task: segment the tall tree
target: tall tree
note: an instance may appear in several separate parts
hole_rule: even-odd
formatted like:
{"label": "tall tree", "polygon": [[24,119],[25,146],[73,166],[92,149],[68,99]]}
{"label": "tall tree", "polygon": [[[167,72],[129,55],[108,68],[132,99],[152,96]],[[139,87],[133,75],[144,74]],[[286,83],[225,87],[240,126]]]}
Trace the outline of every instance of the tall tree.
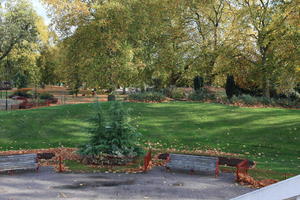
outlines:
{"label": "tall tree", "polygon": [[247,42],[244,42],[244,39],[240,40],[239,44],[241,49],[245,49],[241,53],[246,60],[256,67],[259,73],[261,79],[260,83],[263,90],[263,96],[270,97],[271,82],[274,77],[277,65],[275,60],[278,60],[275,55],[276,50],[277,52],[279,46],[275,45],[290,31],[287,28],[286,24],[289,13],[287,9],[291,3],[287,1],[267,0],[239,0],[236,5],[240,7],[238,11],[239,14],[235,25],[241,28],[239,28],[238,38],[246,38]]}
{"label": "tall tree", "polygon": [[41,48],[45,43],[48,37],[48,33],[47,26],[44,25],[42,18],[37,16],[29,2],[25,0],[14,1],[5,1],[1,8],[0,35],[1,33],[0,44],[0,76],[4,79],[12,80],[17,87],[24,87],[30,84],[38,86],[40,79],[40,71],[36,63]]}
{"label": "tall tree", "polygon": [[7,57],[16,45],[20,45],[25,42],[33,42],[37,39],[36,20],[36,16],[30,4],[25,0],[11,0],[5,2],[0,8],[1,9],[0,14],[0,61]]}
{"label": "tall tree", "polygon": [[214,70],[217,58],[220,55],[226,39],[224,36],[226,33],[226,28],[230,21],[231,16],[229,11],[230,5],[226,0],[207,0],[203,1],[197,0],[187,1],[186,4],[187,8],[185,14],[183,15],[183,19],[186,24],[187,29],[190,33],[190,37],[193,56],[195,60],[192,63],[189,67],[192,67],[205,77],[207,82],[211,85],[214,81],[215,77],[215,72]]}

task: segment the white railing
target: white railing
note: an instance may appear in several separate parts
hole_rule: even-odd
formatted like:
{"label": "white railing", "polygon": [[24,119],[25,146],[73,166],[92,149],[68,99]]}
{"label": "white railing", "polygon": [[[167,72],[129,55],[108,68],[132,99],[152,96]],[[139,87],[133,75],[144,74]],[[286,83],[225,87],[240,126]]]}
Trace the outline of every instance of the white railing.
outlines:
{"label": "white railing", "polygon": [[300,200],[300,175],[288,179],[271,185],[252,192],[243,195],[232,199],[230,200],[285,200],[287,199]]}

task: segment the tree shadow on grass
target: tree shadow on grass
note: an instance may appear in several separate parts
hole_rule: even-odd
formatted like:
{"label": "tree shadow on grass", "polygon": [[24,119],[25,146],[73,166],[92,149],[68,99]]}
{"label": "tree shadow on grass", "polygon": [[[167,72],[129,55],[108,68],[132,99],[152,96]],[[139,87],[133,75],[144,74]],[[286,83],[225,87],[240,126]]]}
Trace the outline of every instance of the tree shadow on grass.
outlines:
{"label": "tree shadow on grass", "polygon": [[[59,108],[42,109],[23,111],[15,112],[7,115],[7,118],[1,118],[2,123],[0,131],[0,143],[3,149],[7,148],[11,149],[16,148],[42,148],[51,146],[67,144],[70,145],[78,145],[89,136],[86,132],[86,128],[88,124],[87,120],[90,116],[90,106],[86,105],[84,106],[78,106],[70,107],[66,106]],[[1,142],[1,138],[5,138],[5,142]]]}
{"label": "tree shadow on grass", "polygon": [[[271,158],[278,154],[282,158],[281,164],[291,168],[296,167],[300,162],[297,158],[300,154],[300,150],[298,147],[300,143],[300,110],[274,109],[265,108],[261,109],[242,108],[212,104],[201,104],[191,103],[183,104],[181,103],[173,104],[164,104],[160,105],[152,104],[143,104],[139,105],[137,114],[141,116],[141,131],[145,137],[145,140],[149,140],[154,142],[161,141],[167,146],[190,148],[198,148],[205,147],[218,148],[224,151],[238,153],[243,153],[248,152],[252,158],[254,154],[258,159],[263,159],[258,153]],[[288,164],[287,159],[293,160],[293,164]]]}
{"label": "tree shadow on grass", "polygon": [[[222,150],[242,153],[254,149],[269,155],[279,152],[285,155],[289,154],[293,158],[300,154],[299,149],[297,146],[300,142],[299,132],[300,128],[300,110],[274,109],[262,109],[242,108],[216,104],[198,103],[177,102],[173,103],[152,104],[142,103],[125,103],[126,107],[131,108],[131,115],[140,126],[138,130],[142,133],[144,140],[149,140],[155,142],[161,142],[168,146],[178,144],[187,147],[199,147],[206,146],[214,148],[223,148]],[[94,115],[94,104],[82,104],[78,105],[68,105],[53,107],[22,111],[16,111],[5,113],[0,113],[0,145],[1,149],[38,148],[58,147],[60,146],[75,147],[88,139],[89,135],[86,129],[89,125],[87,120]],[[101,103],[104,109],[108,108],[109,102]]]}

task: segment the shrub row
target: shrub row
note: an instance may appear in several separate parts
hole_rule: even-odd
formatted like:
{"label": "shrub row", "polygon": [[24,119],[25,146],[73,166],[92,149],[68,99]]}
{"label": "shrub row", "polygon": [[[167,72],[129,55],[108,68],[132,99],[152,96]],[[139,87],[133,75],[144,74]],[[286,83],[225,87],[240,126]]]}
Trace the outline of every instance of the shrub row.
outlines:
{"label": "shrub row", "polygon": [[[11,98],[15,96],[25,97],[26,98],[32,98],[34,97],[34,93],[31,91],[27,89],[19,89],[9,96]],[[54,96],[52,94],[45,92],[43,93],[37,93],[37,97],[40,97],[38,98],[46,100],[50,99],[54,99]]]}
{"label": "shrub row", "polygon": [[12,94],[9,96],[11,98],[15,96],[25,97],[26,98],[32,98],[33,96],[34,95],[30,92],[26,90],[18,90],[16,91]]}
{"label": "shrub row", "polygon": [[140,93],[137,93],[131,94],[128,96],[129,100],[145,102],[161,102],[165,100],[166,98],[166,96],[161,93],[157,92],[144,92]]}
{"label": "shrub row", "polygon": [[170,88],[168,88],[164,90],[164,93],[167,97],[175,99],[185,99],[187,95],[186,94],[184,88],[180,88],[172,87]]}
{"label": "shrub row", "polygon": [[254,105],[258,105],[275,106],[277,105],[285,107],[296,107],[300,108],[300,101],[298,100],[294,100],[286,98],[282,98],[278,99],[262,97],[256,97],[249,95],[242,95],[238,96],[233,96],[231,100],[231,103],[237,104],[236,103],[253,106]]}
{"label": "shrub row", "polygon": [[201,101],[216,100],[216,98],[215,94],[208,91],[209,90],[205,88],[201,88],[198,90],[193,92],[189,95],[188,99],[194,101]]}

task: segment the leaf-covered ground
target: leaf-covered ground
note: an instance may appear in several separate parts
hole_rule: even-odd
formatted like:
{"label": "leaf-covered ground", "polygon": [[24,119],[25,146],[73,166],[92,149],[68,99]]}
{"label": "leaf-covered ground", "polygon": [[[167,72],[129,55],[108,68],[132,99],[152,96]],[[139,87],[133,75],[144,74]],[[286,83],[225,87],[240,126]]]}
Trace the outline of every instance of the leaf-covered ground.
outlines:
{"label": "leaf-covered ground", "polygon": [[[139,125],[138,129],[142,134],[142,143],[149,142],[157,148],[167,149],[168,148],[179,150],[210,149],[216,149],[226,152],[243,154],[244,157],[257,161],[257,168],[264,170],[271,170],[289,175],[300,174],[300,110],[295,110],[268,108],[242,108],[215,104],[201,103],[174,102],[170,103],[153,104],[141,103],[124,103],[130,109],[135,122]],[[0,110],[0,150],[27,149],[44,148],[65,146],[66,147],[76,147],[83,142],[87,140],[88,136],[86,129],[89,125],[88,120],[93,114],[95,107],[93,104],[81,104],[79,105],[69,105],[50,107],[30,110],[6,112]],[[104,108],[108,108],[108,102],[102,103]]]}

